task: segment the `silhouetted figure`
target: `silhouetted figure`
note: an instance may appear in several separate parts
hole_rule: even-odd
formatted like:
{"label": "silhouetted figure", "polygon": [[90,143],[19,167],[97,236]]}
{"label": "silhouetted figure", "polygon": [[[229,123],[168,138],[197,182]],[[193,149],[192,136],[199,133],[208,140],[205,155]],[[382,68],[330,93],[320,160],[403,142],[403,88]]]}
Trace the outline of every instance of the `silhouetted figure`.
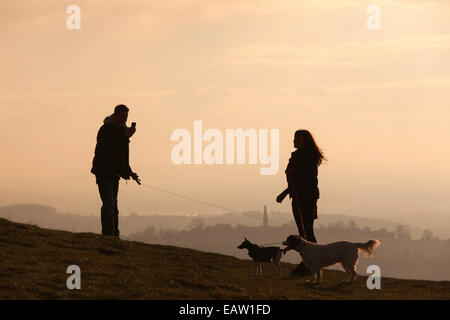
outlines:
{"label": "silhouetted figure", "polygon": [[97,140],[91,173],[95,174],[102,204],[101,213],[102,235],[119,236],[120,234],[118,226],[118,210],[117,199],[120,176],[127,181],[131,178],[140,184],[139,176],[133,172],[129,164],[129,138],[134,134],[136,130],[134,125],[128,128],[126,125],[129,109],[124,105],[116,106],[112,115],[105,118],[104,123],[99,130],[97,136]]}
{"label": "silhouetted figure", "polygon": [[[292,201],[292,209],[294,218],[300,235],[301,235],[309,241],[317,243],[313,229],[314,220],[317,219],[317,200],[320,196],[318,186],[318,167],[325,158],[322,151],[317,145],[313,137],[309,131],[305,130],[296,130],[294,137],[294,146],[297,150],[293,151],[285,172],[288,180],[288,186],[283,192],[278,195],[276,201],[281,203],[288,193]],[[309,269],[302,262],[292,273],[309,274]],[[299,204],[303,221],[303,227],[298,208]],[[294,198],[296,194],[298,199]],[[305,232],[302,231],[304,226]]]}

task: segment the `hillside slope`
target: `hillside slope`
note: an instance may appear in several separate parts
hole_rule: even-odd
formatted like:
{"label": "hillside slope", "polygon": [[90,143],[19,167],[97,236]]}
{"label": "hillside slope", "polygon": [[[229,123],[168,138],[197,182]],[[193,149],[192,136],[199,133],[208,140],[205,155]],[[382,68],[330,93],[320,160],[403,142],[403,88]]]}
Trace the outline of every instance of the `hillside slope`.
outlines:
{"label": "hillside slope", "polygon": [[[450,282],[417,281],[383,278],[381,290],[368,290],[365,285],[366,277],[359,277],[356,283],[350,286],[337,286],[344,273],[325,269],[323,284],[313,288],[306,286],[303,279],[290,279],[288,275],[294,264],[282,264],[282,277],[276,275],[274,265],[264,265],[264,277],[260,280],[253,275],[254,267],[253,262],[228,256],[169,246],[153,245],[102,237],[96,234],[86,233],[74,233],[43,229],[28,225],[15,223],[0,218],[0,299],[205,299],[450,299]],[[81,269],[81,290],[67,290],[66,281],[69,276],[66,272],[68,265],[78,265]]]}

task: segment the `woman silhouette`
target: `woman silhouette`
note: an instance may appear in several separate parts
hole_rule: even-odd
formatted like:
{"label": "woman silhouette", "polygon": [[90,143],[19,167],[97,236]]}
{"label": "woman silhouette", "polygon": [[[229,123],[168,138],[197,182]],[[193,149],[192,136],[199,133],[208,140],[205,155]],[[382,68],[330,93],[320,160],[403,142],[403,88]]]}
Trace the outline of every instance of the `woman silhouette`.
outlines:
{"label": "woman silhouette", "polygon": [[[288,187],[281,193],[277,197],[276,201],[281,203],[288,193],[292,201],[292,209],[295,221],[300,235],[301,235],[309,241],[317,243],[313,229],[314,220],[317,219],[317,199],[319,198],[318,179],[318,168],[322,162],[326,160],[322,150],[317,145],[311,133],[307,130],[296,130],[294,137],[294,146],[297,150],[291,153],[291,157],[285,171],[288,183]],[[292,273],[297,273],[308,274],[310,270],[302,262]]]}

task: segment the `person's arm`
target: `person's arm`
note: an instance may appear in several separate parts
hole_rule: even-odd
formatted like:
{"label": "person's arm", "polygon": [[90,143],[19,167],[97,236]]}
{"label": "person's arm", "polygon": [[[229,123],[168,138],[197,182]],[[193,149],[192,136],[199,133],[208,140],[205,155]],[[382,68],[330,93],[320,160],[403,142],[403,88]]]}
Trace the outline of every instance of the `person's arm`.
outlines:
{"label": "person's arm", "polygon": [[134,134],[136,132],[136,128],[134,127],[125,127],[124,130],[125,135],[127,138],[131,138]]}
{"label": "person's arm", "polygon": [[136,184],[137,182],[139,186],[141,183],[141,181],[137,173],[133,172],[132,171],[130,175],[132,179],[136,181]]}
{"label": "person's arm", "polygon": [[284,199],[289,193],[289,188],[287,188],[279,194],[276,199],[277,202],[280,203],[284,200]]}
{"label": "person's arm", "polygon": [[[141,183],[141,181],[137,173],[133,172],[129,164],[129,149],[127,149],[127,153],[128,169],[129,175],[139,186]],[[131,128],[125,127],[124,130],[125,137],[127,141],[125,142],[128,143],[130,142],[129,138],[131,138],[134,134],[136,132],[136,128],[134,127],[129,127]]]}

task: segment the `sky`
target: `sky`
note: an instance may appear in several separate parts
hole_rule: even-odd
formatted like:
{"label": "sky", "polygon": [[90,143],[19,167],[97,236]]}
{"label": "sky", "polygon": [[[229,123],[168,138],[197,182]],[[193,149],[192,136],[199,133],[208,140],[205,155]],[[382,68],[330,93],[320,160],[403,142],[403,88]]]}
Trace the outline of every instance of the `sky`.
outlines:
{"label": "sky", "polygon": [[[303,1],[299,0],[155,1],[112,0],[81,1],[44,1],[5,0],[0,2],[0,109],[1,113],[0,204],[37,203],[52,205],[62,212],[100,215],[100,200],[94,176],[90,172],[98,128],[118,103],[130,107],[128,124],[137,121],[137,131],[130,142],[130,165],[146,184],[241,211],[259,209],[266,203],[269,210],[290,211],[289,200],[277,205],[275,198],[286,186],[284,169],[292,151],[293,133],[298,129],[310,129],[329,161],[319,168],[319,214],[345,214],[396,220],[420,217],[425,222],[431,216],[450,217],[450,107],[450,1]],[[279,171],[273,175],[260,175],[261,164],[174,164],[170,156],[176,142],[170,140],[173,131],[184,127],[193,134],[195,120],[202,121],[203,129],[216,129],[223,133],[228,129],[279,129]],[[220,214],[222,210],[182,199],[122,180],[119,193],[120,213],[161,214],[183,213]],[[81,9],[81,29],[69,30],[66,25],[68,6],[76,4]],[[381,29],[367,29],[367,7],[374,4],[380,8]]]}

